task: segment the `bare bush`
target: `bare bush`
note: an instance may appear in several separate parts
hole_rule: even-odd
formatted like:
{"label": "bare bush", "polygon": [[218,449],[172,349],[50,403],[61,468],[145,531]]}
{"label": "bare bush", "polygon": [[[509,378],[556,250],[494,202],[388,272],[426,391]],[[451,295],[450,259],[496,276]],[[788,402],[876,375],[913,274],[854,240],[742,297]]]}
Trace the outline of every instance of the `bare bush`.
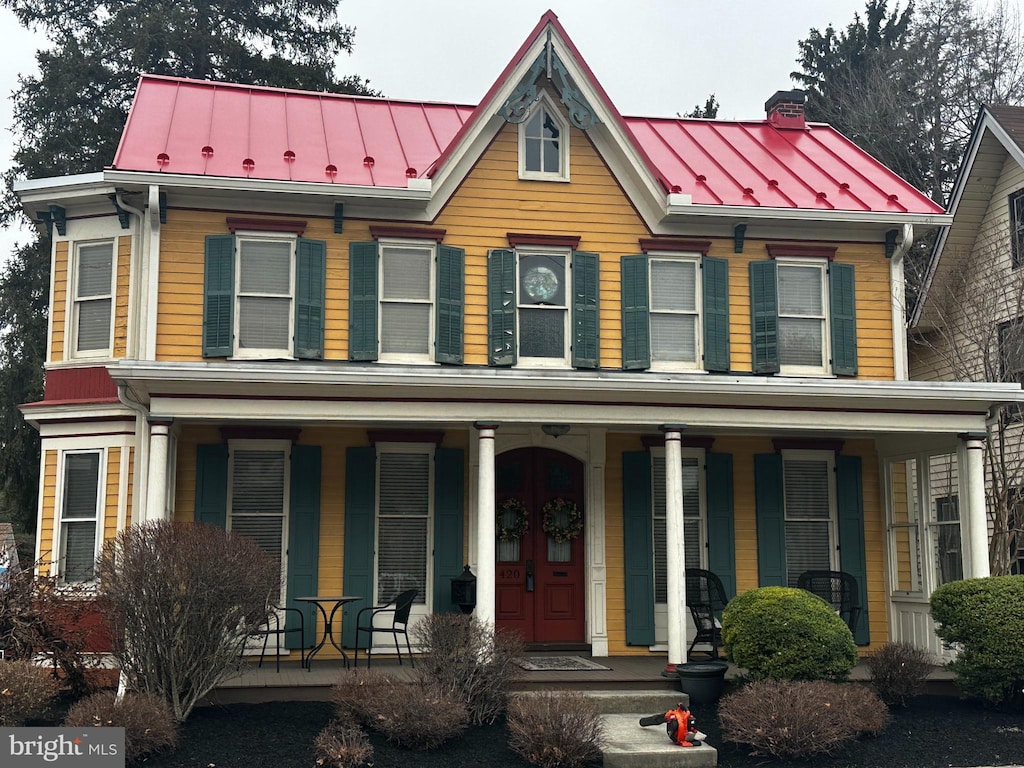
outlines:
{"label": "bare bush", "polygon": [[449,692],[428,681],[415,685],[393,679],[381,672],[357,670],[343,675],[332,689],[332,699],[339,707],[339,714],[364,724],[403,747],[419,750],[428,750],[436,748],[464,731],[468,724],[469,718],[466,706]]}
{"label": "bare bush", "polygon": [[158,752],[175,748],[178,741],[178,724],[167,702],[157,696],[141,693],[128,693],[118,702],[115,691],[101,691],[77,702],[70,708],[64,721],[64,726],[83,727],[124,727],[126,759],[129,764],[137,763],[147,756]]}
{"label": "bare bush", "polygon": [[363,730],[356,725],[334,720],[318,734],[314,743],[315,765],[330,768],[356,768],[370,762],[374,753],[373,748]]}
{"label": "bare bush", "polygon": [[0,726],[7,727],[23,726],[28,720],[40,717],[46,714],[59,693],[59,685],[48,670],[35,666],[26,660],[0,661]]}
{"label": "bare bush", "polygon": [[154,694],[169,702],[176,719],[183,722],[202,697],[240,669],[246,637],[268,617],[268,603],[279,590],[279,565],[252,541],[210,525],[161,521],[131,526],[105,545],[98,566],[101,598],[108,609],[114,636],[114,653],[133,690]]}
{"label": "bare bush", "polygon": [[509,747],[529,762],[542,768],[576,768],[601,758],[604,735],[600,715],[594,702],[578,692],[561,691],[548,692],[514,698],[508,708]]}
{"label": "bare bush", "polygon": [[868,655],[864,660],[874,689],[885,702],[905,707],[908,700],[922,691],[928,674],[932,667],[928,655],[922,650],[905,642],[890,642],[877,651]]}
{"label": "bare bush", "polygon": [[822,753],[830,754],[862,735],[879,734],[889,722],[887,707],[876,694],[859,684],[818,681],[800,681],[762,680],[746,685],[738,691],[722,698],[718,711],[723,739],[751,746],[756,754],[766,754],[785,759],[800,758]]}
{"label": "bare bush", "polygon": [[5,649],[5,658],[29,660],[41,654],[50,658],[59,669],[64,682],[74,695],[81,696],[91,691],[86,672],[95,664],[95,657],[85,653],[96,634],[106,637],[108,630],[93,598],[92,584],[61,584],[56,577],[35,575],[40,566],[47,567],[49,562],[39,561],[16,571],[5,573],[0,593],[0,645]]}
{"label": "bare bush", "polygon": [[474,616],[446,613],[436,613],[426,617],[414,628],[413,633],[423,652],[418,661],[418,670],[423,680],[434,683],[464,703],[474,724],[491,723],[506,710],[511,683],[521,674],[516,662],[523,654],[523,641],[519,634],[491,627]]}

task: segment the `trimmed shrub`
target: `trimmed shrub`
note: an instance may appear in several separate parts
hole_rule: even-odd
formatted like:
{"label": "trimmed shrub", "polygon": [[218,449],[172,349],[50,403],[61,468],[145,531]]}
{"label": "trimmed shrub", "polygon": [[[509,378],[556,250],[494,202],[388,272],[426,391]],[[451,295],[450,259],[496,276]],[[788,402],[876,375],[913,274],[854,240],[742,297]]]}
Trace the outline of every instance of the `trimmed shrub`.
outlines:
{"label": "trimmed shrub", "polygon": [[932,618],[937,622],[937,634],[943,641],[958,645],[958,654],[950,666],[957,676],[957,685],[966,695],[983,699],[995,705],[1024,705],[1024,575],[961,580],[940,586],[933,593],[931,599]]}
{"label": "trimmed shrub", "polygon": [[602,720],[594,702],[578,692],[562,691],[549,691],[516,697],[510,703],[508,714],[509,747],[530,763],[541,768],[576,768],[601,759],[604,738]]}
{"label": "trimmed shrub", "polygon": [[465,705],[448,692],[429,682],[415,685],[393,679],[381,672],[356,670],[343,676],[332,688],[332,700],[339,706],[339,715],[343,718],[350,717],[378,732],[389,740],[409,749],[424,750],[434,749],[463,732],[468,724],[469,717]]}
{"label": "trimmed shrub", "polygon": [[0,661],[0,727],[21,727],[29,720],[41,717],[46,714],[58,695],[59,685],[49,670],[38,667],[27,661],[16,660],[12,661]]}
{"label": "trimmed shrub", "polygon": [[753,682],[722,698],[718,713],[723,739],[751,746],[756,754],[765,754],[784,759],[800,758],[818,754],[830,754],[862,735],[878,735],[889,723],[889,712],[877,694],[858,684],[811,681],[762,680]]}
{"label": "trimmed shrub", "polygon": [[722,640],[729,660],[748,671],[751,679],[810,680],[843,680],[857,662],[857,652],[852,633],[843,621],[825,601],[805,590],[782,587],[761,587],[736,596],[724,609],[722,621]]}
{"label": "trimmed shrub", "polygon": [[910,698],[920,693],[923,689],[926,678],[932,667],[927,654],[922,650],[905,642],[891,642],[864,658],[874,689],[884,701],[891,705],[905,706]]}
{"label": "trimmed shrub", "polygon": [[200,699],[240,669],[247,636],[267,618],[269,603],[278,590],[280,566],[253,541],[208,524],[161,521],[133,525],[105,544],[97,569],[101,597],[114,631],[114,655],[133,690],[151,693],[169,702],[176,719],[183,722]]}
{"label": "trimmed shrub", "polygon": [[355,725],[334,720],[318,734],[314,743],[315,765],[330,768],[355,768],[369,763],[375,753],[363,729]]}
{"label": "trimmed shrub", "polygon": [[522,655],[523,643],[520,635],[500,629],[494,629],[473,616],[449,613],[436,613],[424,618],[412,631],[423,652],[417,660],[417,670],[425,684],[435,685],[465,705],[474,724],[490,723],[506,710],[511,683],[522,673],[516,662]]}
{"label": "trimmed shrub", "polygon": [[147,756],[161,751],[175,749],[178,741],[178,725],[168,703],[156,696],[143,693],[126,693],[119,703],[116,699],[116,691],[102,691],[79,701],[70,707],[64,722],[64,726],[87,727],[125,727],[126,761],[131,764],[138,762]]}

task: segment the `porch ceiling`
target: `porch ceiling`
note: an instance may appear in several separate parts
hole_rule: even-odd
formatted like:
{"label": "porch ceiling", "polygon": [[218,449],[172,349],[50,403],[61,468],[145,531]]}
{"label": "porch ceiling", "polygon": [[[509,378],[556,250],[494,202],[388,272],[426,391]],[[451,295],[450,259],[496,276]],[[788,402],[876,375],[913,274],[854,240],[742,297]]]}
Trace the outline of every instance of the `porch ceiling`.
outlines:
{"label": "porch ceiling", "polygon": [[991,406],[1006,402],[1024,403],[1024,392],[1018,385],[950,382],[884,382],[837,379],[669,374],[457,368],[272,362],[268,363],[146,363],[122,361],[108,367],[112,377],[130,398],[148,407],[152,415],[201,420],[249,420],[309,423],[402,423],[446,424],[490,420],[520,423],[564,422],[614,428],[646,427],[676,422],[717,431],[770,430],[843,434],[970,431],[982,429]]}

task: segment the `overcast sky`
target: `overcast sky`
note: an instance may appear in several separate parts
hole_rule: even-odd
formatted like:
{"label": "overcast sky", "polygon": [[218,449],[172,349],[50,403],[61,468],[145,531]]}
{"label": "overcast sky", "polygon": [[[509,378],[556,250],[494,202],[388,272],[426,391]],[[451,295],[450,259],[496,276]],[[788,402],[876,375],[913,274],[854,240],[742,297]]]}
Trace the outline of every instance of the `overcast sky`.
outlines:
{"label": "overcast sky", "polygon": [[[775,91],[795,87],[788,74],[796,68],[797,44],[811,28],[844,27],[865,5],[865,0],[513,0],[343,0],[340,5],[341,21],[356,27],[355,52],[339,61],[339,72],[363,76],[388,97],[477,104],[546,10],[552,9],[619,111],[625,115],[670,116],[691,110],[713,92],[721,104],[719,118],[752,119],[763,117],[763,104]],[[0,60],[0,122],[5,129],[0,136],[0,162],[6,168],[11,154],[11,92],[17,85],[17,75],[34,71],[34,50],[45,41],[21,29],[10,12],[0,8],[0,25],[5,51]],[[0,230],[0,255],[6,255],[14,238]]]}

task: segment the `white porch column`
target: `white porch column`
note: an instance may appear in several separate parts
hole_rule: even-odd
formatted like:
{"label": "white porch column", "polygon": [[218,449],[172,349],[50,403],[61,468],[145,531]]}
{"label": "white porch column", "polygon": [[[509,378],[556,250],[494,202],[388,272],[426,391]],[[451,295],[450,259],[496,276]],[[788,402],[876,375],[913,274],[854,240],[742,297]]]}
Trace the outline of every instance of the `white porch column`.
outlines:
{"label": "white porch column", "polygon": [[964,569],[964,575],[968,578],[978,578],[990,576],[989,543],[983,456],[987,436],[979,433],[969,433],[960,436],[965,445],[966,462],[965,473],[967,481],[967,503],[962,513],[966,517],[968,537],[968,547],[969,557]]}
{"label": "white porch column", "polygon": [[150,416],[148,420],[150,433],[147,493],[145,507],[140,517],[142,521],[167,520],[169,516],[166,506],[168,483],[169,431],[172,419]]}
{"label": "white porch column", "polygon": [[682,464],[682,425],[665,425],[661,428],[665,434],[666,496],[666,537],[668,652],[668,661],[664,674],[675,673],[677,664],[686,663],[685,576]]}
{"label": "white porch column", "polygon": [[477,555],[477,602],[475,613],[478,619],[493,626],[496,618],[495,591],[496,587],[495,498],[495,431],[499,425],[489,422],[478,422],[474,425],[478,431],[477,523],[476,551]]}

